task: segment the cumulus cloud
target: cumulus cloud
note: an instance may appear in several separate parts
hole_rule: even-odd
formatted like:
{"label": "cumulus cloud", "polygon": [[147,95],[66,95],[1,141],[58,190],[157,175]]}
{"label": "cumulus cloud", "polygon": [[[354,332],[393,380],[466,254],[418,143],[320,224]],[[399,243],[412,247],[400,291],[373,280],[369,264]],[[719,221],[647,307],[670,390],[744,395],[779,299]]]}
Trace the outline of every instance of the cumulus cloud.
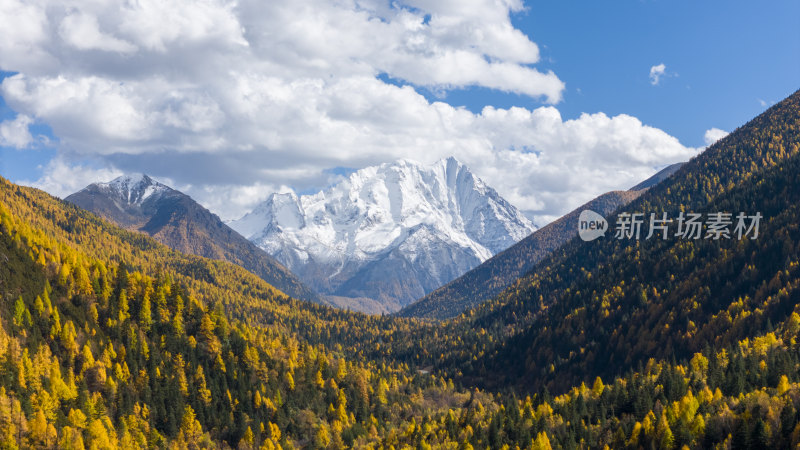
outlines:
{"label": "cumulus cloud", "polygon": [[722,130],[718,128],[712,128],[705,131],[704,140],[707,146],[709,146],[728,135],[729,132]]}
{"label": "cumulus cloud", "polygon": [[[554,106],[503,109],[488,107],[477,113],[442,102],[429,102],[419,90],[443,90],[476,86],[525,95],[551,105],[560,102],[565,84],[552,72],[538,71],[539,47],[511,23],[510,14],[524,9],[520,0],[404,1],[367,0],[344,2],[301,0],[293,2],[195,0],[116,2],[23,2],[7,0],[0,4],[0,18],[19,16],[25,27],[0,28],[0,69],[19,72],[2,80],[0,94],[11,109],[49,125],[59,142],[59,156],[44,168],[42,179],[30,182],[60,195],[126,171],[146,172],[185,191],[227,219],[238,217],[272,191],[292,187],[301,191],[324,187],[336,180],[329,170],[335,167],[357,168],[407,157],[427,163],[454,154],[517,206],[549,219],[604,191],[635,184],[665,164],[685,160],[697,153],[667,134],[626,115],[587,114],[565,121]],[[400,86],[380,81],[383,74],[407,84]]]}
{"label": "cumulus cloud", "polygon": [[57,156],[47,163],[42,177],[37,180],[18,180],[19,183],[36,187],[45,190],[51,194],[63,198],[87,186],[87,180],[98,181],[109,181],[123,174],[121,170],[105,167],[94,167],[88,164],[75,163],[60,156]]}
{"label": "cumulus cloud", "polygon": [[20,114],[14,120],[6,120],[0,123],[0,146],[14,147],[20,149],[24,148],[29,146],[33,140],[29,130],[29,125],[33,122],[31,118],[25,115]]}
{"label": "cumulus cloud", "polygon": [[48,20],[43,5],[19,1],[2,1],[0,5],[0,23],[4,24],[0,30],[0,67],[4,70],[38,70],[52,62],[51,58],[45,48],[49,40]]}
{"label": "cumulus cloud", "polygon": [[662,76],[665,76],[666,65],[662,63],[657,65],[652,66],[649,73],[650,83],[653,85],[658,85]]}
{"label": "cumulus cloud", "polygon": [[113,51],[125,53],[129,53],[135,51],[136,47],[127,42],[104,33],[100,31],[97,18],[92,15],[84,13],[74,13],[68,15],[63,19],[59,28],[59,35],[68,44],[80,50],[94,50]]}

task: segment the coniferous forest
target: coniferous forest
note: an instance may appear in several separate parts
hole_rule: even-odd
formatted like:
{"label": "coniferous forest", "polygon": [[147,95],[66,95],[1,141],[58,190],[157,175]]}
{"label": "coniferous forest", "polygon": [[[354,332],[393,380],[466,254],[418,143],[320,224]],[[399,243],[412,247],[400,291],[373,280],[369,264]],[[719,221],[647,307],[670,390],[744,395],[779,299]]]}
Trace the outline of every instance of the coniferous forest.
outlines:
{"label": "coniferous forest", "polygon": [[497,296],[447,322],[352,313],[289,297],[239,266],[176,252],[144,235],[122,229],[43,192],[0,180],[0,447],[5,448],[502,448],[795,448],[800,441],[800,93],[796,93],[709,148],[668,178],[616,212],[627,212],[760,212],[763,216],[758,239],[700,240],[678,239],[571,241],[548,256]]}

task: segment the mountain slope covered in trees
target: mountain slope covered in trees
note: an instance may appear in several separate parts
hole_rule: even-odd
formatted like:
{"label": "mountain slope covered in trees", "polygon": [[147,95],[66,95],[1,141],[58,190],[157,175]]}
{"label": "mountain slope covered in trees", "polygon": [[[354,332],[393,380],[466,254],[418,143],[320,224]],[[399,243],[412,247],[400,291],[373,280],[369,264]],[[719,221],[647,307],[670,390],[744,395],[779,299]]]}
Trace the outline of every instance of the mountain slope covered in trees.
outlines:
{"label": "mountain slope covered in trees", "polygon": [[[504,343],[495,355],[487,356],[487,367],[503,366],[510,377],[537,374],[540,381],[528,382],[529,386],[547,384],[565,386],[581,379],[585,373],[608,375],[652,358],[687,357],[707,346],[720,347],[769,331],[771,324],[785,321],[800,300],[800,208],[800,93],[794,94],[687,163],[681,170],[627,206],[621,211],[677,218],[680,212],[702,214],[704,219],[718,212],[732,213],[731,235],[734,231],[736,214],[762,215],[758,237],[709,239],[707,225],[698,240],[675,237],[676,223],[669,239],[616,239],[612,236],[588,243],[575,241],[538,271],[524,278],[503,294],[502,305],[485,315],[483,320],[510,316],[521,302],[528,311],[540,309],[529,328]],[[619,215],[609,218],[613,227]],[[513,369],[505,367],[515,361]]]}
{"label": "mountain slope covered in trees", "polygon": [[[599,447],[629,448],[650,447],[785,447],[800,444],[800,380],[798,376],[800,316],[793,314],[761,338],[740,341],[726,348],[698,353],[684,363],[651,360],[640,369],[606,382],[596,377],[588,389],[583,383],[554,396],[547,392],[525,397],[454,388],[449,380],[413,371],[406,364],[349,357],[333,346],[313,345],[303,338],[300,324],[321,325],[310,316],[293,323],[291,311],[307,307],[332,313],[336,322],[354,316],[360,320],[344,327],[355,331],[369,316],[350,315],[311,304],[294,303],[243,270],[227,264],[178,255],[147,238],[115,228],[38,191],[16,187],[0,179],[0,293],[0,442],[4,448],[344,448],[348,447],[501,448],[506,445],[529,449]],[[235,295],[243,301],[252,293],[264,298],[278,314],[258,318],[249,325],[227,318],[216,296]],[[233,294],[225,268],[252,280],[248,290]],[[387,334],[375,329],[387,343],[411,330]],[[160,269],[147,273],[149,255]],[[280,309],[287,302],[295,308]]]}
{"label": "mountain slope covered in trees", "polygon": [[[474,394],[491,404],[491,396],[456,391],[450,382],[411,370],[405,364],[356,358],[350,348],[359,345],[361,332],[381,338],[382,319],[344,312],[287,297],[247,271],[231,264],[177,253],[139,233],[122,230],[86,212],[34,189],[19,187],[0,179],[0,291],[3,301],[0,305],[0,442],[4,448],[85,448],[205,447],[274,448],[360,446],[412,442],[415,421],[437,425],[450,407],[459,408]],[[431,432],[430,442],[457,442],[460,436]]]}

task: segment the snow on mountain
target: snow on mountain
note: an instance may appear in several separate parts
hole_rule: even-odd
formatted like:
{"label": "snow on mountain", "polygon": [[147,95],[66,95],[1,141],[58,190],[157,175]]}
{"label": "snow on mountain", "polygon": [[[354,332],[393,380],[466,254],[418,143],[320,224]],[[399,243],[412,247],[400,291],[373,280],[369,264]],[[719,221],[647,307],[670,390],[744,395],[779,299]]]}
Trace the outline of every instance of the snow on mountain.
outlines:
{"label": "snow on mountain", "polygon": [[230,223],[233,228],[272,255],[320,292],[340,296],[373,298],[396,309],[448,282],[530,234],[536,228],[525,216],[454,158],[447,158],[429,166],[406,160],[359,170],[338,184],[316,194],[299,196],[292,193],[274,194],[241,219]]}
{"label": "snow on mountain", "polygon": [[126,202],[130,205],[140,205],[152,196],[161,194],[172,190],[168,186],[161,184],[144,174],[132,174],[121,176],[107,183],[96,183],[97,187],[114,194],[115,198]]}

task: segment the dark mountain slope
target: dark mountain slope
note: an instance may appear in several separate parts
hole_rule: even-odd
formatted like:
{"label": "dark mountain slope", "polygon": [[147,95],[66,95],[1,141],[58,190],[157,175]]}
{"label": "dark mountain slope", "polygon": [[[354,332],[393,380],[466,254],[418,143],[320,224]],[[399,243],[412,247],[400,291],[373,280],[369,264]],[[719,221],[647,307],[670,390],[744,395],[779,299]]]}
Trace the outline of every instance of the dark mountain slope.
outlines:
{"label": "dark mountain slope", "polygon": [[[604,259],[596,270],[589,270],[591,277],[577,277],[546,310],[530,329],[511,339],[487,362],[488,373],[500,368],[510,377],[506,381],[541,377],[562,388],[590,374],[608,376],[619,373],[619,368],[634,367],[652,357],[660,359],[686,358],[710,345],[717,348],[770,331],[773,323],[784,322],[800,302],[800,227],[800,157],[796,156],[765,174],[757,185],[745,185],[720,197],[698,212],[739,211],[758,203],[758,212],[764,214],[759,240],[714,241],[702,239],[696,242],[645,242]],[[544,291],[526,289],[523,294],[528,298]]]}
{"label": "dark mountain slope", "polygon": [[[762,334],[773,324],[785,320],[800,300],[798,258],[800,254],[800,160],[800,93],[796,93],[694,158],[673,176],[657,185],[620,211],[662,214],[666,211],[673,219],[682,211],[706,214],[721,211],[764,215],[758,240],[657,239],[643,240],[616,240],[613,236],[588,243],[575,239],[545,260],[532,273],[519,280],[494,301],[481,306],[466,318],[470,328],[498,330],[500,346],[485,346],[483,358],[465,370],[469,377],[497,386],[507,383],[533,388],[545,385],[561,388],[597,375],[607,376],[624,372],[651,358],[685,358],[709,345],[719,348],[741,339]],[[615,225],[616,215],[608,220]]]}
{"label": "dark mountain slope", "polygon": [[320,297],[305,285],[293,274],[276,260],[226,225],[215,215],[186,195],[153,180],[144,174],[139,177],[121,177],[109,183],[95,183],[69,196],[65,200],[130,230],[144,232],[164,244],[180,252],[231,262],[247,269],[287,294],[299,299],[321,302]]}

